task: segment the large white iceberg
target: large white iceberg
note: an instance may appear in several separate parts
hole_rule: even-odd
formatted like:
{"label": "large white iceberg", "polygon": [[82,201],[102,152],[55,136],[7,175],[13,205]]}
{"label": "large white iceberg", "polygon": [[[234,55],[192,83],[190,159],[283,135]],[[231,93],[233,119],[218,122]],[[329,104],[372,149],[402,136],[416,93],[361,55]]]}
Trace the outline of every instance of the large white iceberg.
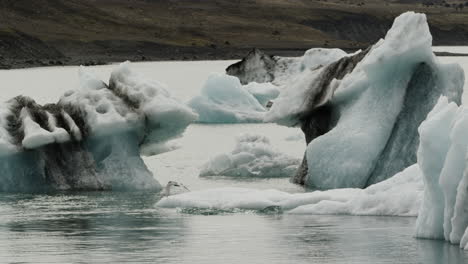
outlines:
{"label": "large white iceberg", "polygon": [[163,198],[155,206],[167,208],[188,208],[222,210],[229,210],[236,209],[260,211],[274,207],[292,214],[338,214],[361,215],[396,216],[416,216],[420,205],[423,189],[423,185],[418,165],[414,165],[387,180],[371,186],[366,189],[340,189],[324,191],[316,191],[309,193],[288,193],[276,190],[260,190],[240,188],[224,188],[195,191]]}
{"label": "large white iceberg", "polygon": [[468,250],[468,171],[466,167],[468,148],[468,108],[451,103],[443,96],[419,128],[420,136],[420,146],[418,152],[418,163],[423,174],[425,186],[424,197],[417,222],[416,236],[421,238],[444,239],[463,248]]}
{"label": "large white iceberg", "polygon": [[291,177],[294,173],[301,161],[278,151],[271,145],[269,139],[261,135],[243,134],[237,138],[235,148],[231,153],[218,155],[213,158],[203,166],[200,172],[200,176],[220,176],[243,177],[260,177],[264,178],[271,177]]}
{"label": "large white iceberg", "polygon": [[366,50],[340,59],[317,69],[305,71],[298,75],[297,80],[275,100],[271,109],[266,115],[265,121],[290,126],[301,126],[308,144],[304,161],[294,180],[314,188],[325,189],[355,187],[362,188],[386,179],[405,168],[416,162],[416,152],[419,142],[417,128],[435,104],[440,95],[446,95],[450,101],[460,103],[464,77],[463,71],[459,65],[441,65],[432,52],[432,39],[425,15],[409,12],[397,17],[385,38]]}
{"label": "large white iceberg", "polygon": [[0,191],[90,190],[161,189],[161,187],[140,157],[141,153],[152,155],[160,152],[167,141],[179,136],[197,116],[188,107],[174,99],[161,84],[146,79],[131,71],[128,63],[123,63],[113,71],[108,85],[95,77],[83,68],[80,69],[80,89],[66,92],[57,104],[39,105],[29,98],[21,96],[15,97],[0,107]]}

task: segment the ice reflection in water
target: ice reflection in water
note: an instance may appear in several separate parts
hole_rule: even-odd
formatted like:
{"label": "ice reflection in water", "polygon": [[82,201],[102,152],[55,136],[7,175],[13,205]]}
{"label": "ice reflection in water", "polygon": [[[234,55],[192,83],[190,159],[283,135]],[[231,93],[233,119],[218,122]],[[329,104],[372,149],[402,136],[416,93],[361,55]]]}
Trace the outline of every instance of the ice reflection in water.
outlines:
{"label": "ice reflection in water", "polygon": [[0,202],[0,262],[126,262],[191,263],[468,263],[468,253],[441,241],[417,240],[412,237],[415,218],[385,217],[317,216],[301,216],[289,215],[278,212],[269,213],[259,212],[222,212],[207,215],[155,208],[154,203],[160,198],[155,193],[70,193],[50,195],[2,195]]}

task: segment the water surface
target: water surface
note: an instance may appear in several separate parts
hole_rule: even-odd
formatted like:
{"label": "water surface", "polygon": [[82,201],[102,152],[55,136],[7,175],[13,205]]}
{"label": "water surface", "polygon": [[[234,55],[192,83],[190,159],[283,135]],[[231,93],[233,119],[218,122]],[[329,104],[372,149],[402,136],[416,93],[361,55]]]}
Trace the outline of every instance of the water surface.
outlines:
{"label": "water surface", "polygon": [[0,199],[0,262],[63,263],[67,262],[100,263],[120,262],[177,263],[435,263],[468,263],[468,253],[441,241],[417,240],[412,237],[415,218],[390,217],[304,216],[247,212],[225,213],[210,215],[191,214],[178,211],[160,209],[153,206],[159,197],[153,193],[110,193],[105,192],[45,195],[2,195]]}

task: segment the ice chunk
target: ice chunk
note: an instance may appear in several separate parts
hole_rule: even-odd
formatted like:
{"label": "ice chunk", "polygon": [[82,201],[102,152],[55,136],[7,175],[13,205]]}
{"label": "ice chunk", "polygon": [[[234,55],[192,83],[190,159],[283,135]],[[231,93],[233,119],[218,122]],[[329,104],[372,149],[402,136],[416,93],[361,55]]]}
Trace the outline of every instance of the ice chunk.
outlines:
{"label": "ice chunk", "polygon": [[159,153],[164,148],[171,150],[174,148],[167,146],[163,147],[167,142],[181,136],[188,125],[197,119],[197,115],[188,107],[176,99],[172,97],[163,84],[152,80],[147,79],[130,69],[128,61],[120,65],[117,69],[112,72],[108,88],[121,97],[126,104],[132,108],[136,108],[143,113],[145,121],[146,131],[141,147],[144,151],[143,154],[148,155],[152,155],[152,153]]}
{"label": "ice chunk", "polygon": [[304,55],[301,60],[301,68],[306,69],[313,69],[319,67],[325,66],[342,58],[348,55],[347,53],[340,49],[333,48],[333,49],[318,48],[314,48],[306,51]]}
{"label": "ice chunk", "polygon": [[291,177],[300,163],[300,160],[294,158],[280,152],[270,145],[270,141],[266,137],[259,135],[245,134],[238,137],[236,147],[231,153],[219,155],[213,158],[201,168],[200,176],[220,176],[243,177]]}
{"label": "ice chunk", "polygon": [[229,66],[226,70],[227,74],[238,77],[242,84],[247,84],[251,82],[263,83],[264,82],[271,82],[274,78],[274,73],[276,65],[276,59],[271,56],[265,54],[258,49],[254,49],[241,61]]}
{"label": "ice chunk", "polygon": [[277,62],[272,83],[286,90],[291,83],[293,83],[305,73],[309,72],[311,70],[315,70],[324,67],[349,55],[341,49],[312,48],[306,51],[302,57],[293,58],[275,57]]}
{"label": "ice chunk", "polygon": [[104,189],[119,190],[161,190],[161,185],[155,179],[151,171],[147,167],[140,155],[139,142],[139,138],[132,130],[127,132],[117,133],[110,135],[94,137],[88,138],[85,142],[85,148],[93,155],[93,159],[96,164],[99,179],[105,187]]}
{"label": "ice chunk", "polygon": [[[238,77],[241,83],[245,85],[244,88],[252,94],[259,102],[264,107],[269,106],[269,102],[277,98],[280,93],[288,93],[280,97],[292,102],[294,101],[292,97],[301,103],[295,104],[282,105],[279,107],[292,108],[298,111],[303,109],[303,103],[304,97],[307,97],[307,91],[288,88],[293,84],[302,88],[305,82],[309,83],[313,77],[309,76],[312,69],[318,69],[348,55],[344,51],[337,49],[332,49],[314,48],[305,52],[304,56],[295,58],[291,57],[271,57],[256,49],[252,51],[241,61],[230,66],[226,70],[227,74]],[[246,107],[238,104],[237,110],[231,108],[228,101],[226,108],[218,107],[202,107],[198,106],[196,109],[210,110],[215,112],[214,115],[230,108],[229,112],[245,112]],[[252,119],[258,122],[262,122],[263,114],[261,115],[255,114],[255,118],[225,118],[224,120],[239,120],[239,122],[252,122]],[[219,120],[214,116],[206,120],[216,120],[214,121],[203,121],[206,122],[224,122],[223,119]],[[209,105],[198,98],[195,105]],[[270,122],[274,118],[269,118],[266,122]],[[299,85],[295,84],[297,82],[301,83]],[[236,89],[240,89],[238,84]],[[223,102],[221,99],[217,102]],[[232,121],[224,121],[225,122],[234,122]],[[230,90],[237,90],[231,88]],[[287,92],[292,91],[292,93]]]}
{"label": "ice chunk", "polygon": [[468,202],[468,172],[465,168],[465,170],[463,177],[460,181],[458,186],[456,190],[457,194],[455,200],[455,204],[451,206],[453,206],[453,216],[450,220],[451,230],[449,238],[451,243],[460,243],[460,246],[466,250],[468,250]]}
{"label": "ice chunk", "polygon": [[114,133],[116,131],[123,131],[138,126],[142,121],[143,116],[137,114],[127,102],[109,89],[107,85],[85,69],[83,66],[79,71],[80,89],[66,93],[60,99],[58,104],[66,106],[70,105],[86,118],[84,121],[89,131],[87,133],[98,136],[103,136]]}
{"label": "ice chunk", "polygon": [[272,83],[278,86],[283,86],[288,85],[295,80],[296,77],[305,71],[316,69],[336,61],[348,55],[344,51],[337,49],[313,48],[314,49],[307,50],[303,56],[299,57],[288,57],[270,56],[257,49],[255,49],[248,53],[246,57],[241,61],[229,66],[226,70],[227,74],[238,77],[243,85],[253,82],[262,83]]}
{"label": "ice chunk", "polygon": [[[466,156],[468,144],[468,138],[466,134],[468,130],[468,109],[464,108],[460,108],[455,117],[456,121],[449,125],[447,120],[445,121],[447,126],[446,130],[451,129],[449,136],[449,140],[444,141],[438,138],[443,138],[443,136],[439,135],[436,140],[440,142],[439,144],[446,143],[445,147],[448,148],[445,157],[445,163],[443,164],[443,168],[440,172],[439,184],[443,191],[445,204],[444,213],[444,235],[446,240],[449,240],[453,243],[459,243],[466,227],[468,223],[463,224],[463,230],[455,230],[461,226],[457,224],[452,226],[452,221],[459,222],[459,216],[454,217],[455,204],[458,193],[457,188],[467,188],[462,186],[461,180],[466,167]],[[440,156],[445,153],[439,149],[434,150],[422,150],[428,155],[432,155],[438,158],[439,162],[444,159]],[[449,132],[436,127],[435,129],[438,133]],[[437,126],[442,125],[439,120]],[[468,216],[467,218],[463,221],[468,221]],[[432,171],[433,174],[438,171]]]}
{"label": "ice chunk", "polygon": [[176,195],[161,199],[156,205],[160,207],[171,208],[199,208],[224,210],[228,209],[261,210],[274,206],[279,207],[283,210],[293,214],[336,214],[371,215],[415,216],[419,209],[423,188],[422,180],[418,166],[414,165],[388,180],[369,187],[365,189],[342,189],[323,191],[316,191],[309,193],[298,193],[292,194],[274,190],[259,190],[239,188],[225,188],[197,191]]}
{"label": "ice chunk", "polygon": [[449,140],[450,128],[454,120],[457,109],[456,104],[448,102],[447,98],[442,97],[438,103],[428,116],[428,120],[424,121],[419,128],[420,138],[420,145],[418,151],[418,163],[423,173],[425,186],[424,200],[418,217],[416,233],[417,237],[434,238],[444,238],[443,228],[444,210],[444,198],[442,190],[439,184],[440,174],[444,166],[445,158],[449,148]]}
{"label": "ice chunk", "polygon": [[[364,190],[358,189],[357,194],[349,199],[340,201],[332,200],[325,200],[315,204],[301,206],[291,211],[291,213],[302,214],[332,214],[371,215],[400,216],[417,216],[422,198],[422,194],[424,187],[421,174],[418,165],[413,165],[388,180],[370,186]],[[336,191],[341,189],[325,191],[324,193]]]}
{"label": "ice chunk", "polygon": [[180,136],[188,125],[198,117],[189,107],[172,97],[162,84],[148,80],[131,71],[128,62],[120,65],[112,72],[109,86],[82,67],[79,72],[80,89],[66,92],[57,104],[39,105],[29,98],[21,96],[15,97],[0,108],[0,191],[17,191],[21,192],[59,190],[126,190],[145,189],[158,190],[162,188],[143,162],[140,153],[153,155],[174,149],[174,145],[168,141]]}
{"label": "ice chunk", "polygon": [[[269,112],[266,115],[264,121],[267,122],[275,122],[281,125],[290,126],[295,126],[299,124],[301,118],[299,117],[303,112],[307,112],[309,107],[309,102],[317,102],[316,108],[322,106],[331,98],[335,89],[330,89],[325,85],[321,85],[324,83],[316,81],[323,75],[328,75],[328,68],[324,68],[313,71],[308,70],[301,74],[291,86],[281,92],[279,97],[275,100],[273,105]],[[317,86],[322,86],[321,89]]]}
{"label": "ice chunk", "polygon": [[468,240],[468,174],[467,165],[468,141],[465,136],[468,132],[468,109],[464,106],[459,107],[453,103],[449,103],[446,97],[442,97],[419,128],[420,136],[420,144],[418,152],[418,163],[421,167],[423,174],[425,185],[424,197],[417,222],[416,231],[416,236],[422,238],[444,239],[454,244],[460,244],[460,247],[468,250],[467,244]]}
{"label": "ice chunk", "polygon": [[259,190],[239,188],[219,188],[200,191],[194,191],[178,195],[175,195],[161,199],[156,205],[159,207],[172,208],[198,208],[221,209],[232,209],[236,208],[248,210],[260,210],[270,206],[276,205],[282,200],[287,199],[291,196],[290,194],[275,190]]}
{"label": "ice chunk", "polygon": [[266,110],[253,95],[243,88],[238,78],[229,75],[211,74],[201,90],[200,95],[194,98],[188,103],[199,115],[198,121],[204,123],[229,123],[252,122],[262,122],[264,114]]}
{"label": "ice chunk", "polygon": [[435,104],[440,95],[447,95],[449,100],[460,103],[464,77],[462,69],[457,65],[441,65],[431,51],[432,40],[425,15],[408,12],[398,17],[384,39],[366,50],[340,59],[319,69],[303,71],[289,88],[282,92],[266,115],[264,120],[288,126],[301,126],[308,144],[303,165],[299,169],[295,181],[311,187],[321,189],[356,187],[362,188],[389,178],[399,171],[416,162],[416,152],[419,141],[417,128]]}

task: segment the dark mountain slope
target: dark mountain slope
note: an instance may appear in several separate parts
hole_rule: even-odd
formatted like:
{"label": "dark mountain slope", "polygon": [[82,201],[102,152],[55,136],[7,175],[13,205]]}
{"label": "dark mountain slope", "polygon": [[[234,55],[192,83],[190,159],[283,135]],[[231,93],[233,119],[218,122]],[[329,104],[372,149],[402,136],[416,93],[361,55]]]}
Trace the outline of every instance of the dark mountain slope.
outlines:
{"label": "dark mountain slope", "polygon": [[310,47],[324,46],[354,49],[365,47],[384,35],[396,15],[408,10],[424,12],[428,15],[436,45],[468,45],[468,10],[457,8],[466,1],[430,2],[438,3],[428,7],[422,4],[429,1],[392,1],[378,0],[364,1],[344,0],[340,1],[290,0],[181,0],[175,1],[165,0],[0,0],[0,67],[17,67],[52,64],[75,64],[96,63],[125,60],[198,59],[236,58],[245,54],[246,50],[255,47],[281,55],[295,55]]}

